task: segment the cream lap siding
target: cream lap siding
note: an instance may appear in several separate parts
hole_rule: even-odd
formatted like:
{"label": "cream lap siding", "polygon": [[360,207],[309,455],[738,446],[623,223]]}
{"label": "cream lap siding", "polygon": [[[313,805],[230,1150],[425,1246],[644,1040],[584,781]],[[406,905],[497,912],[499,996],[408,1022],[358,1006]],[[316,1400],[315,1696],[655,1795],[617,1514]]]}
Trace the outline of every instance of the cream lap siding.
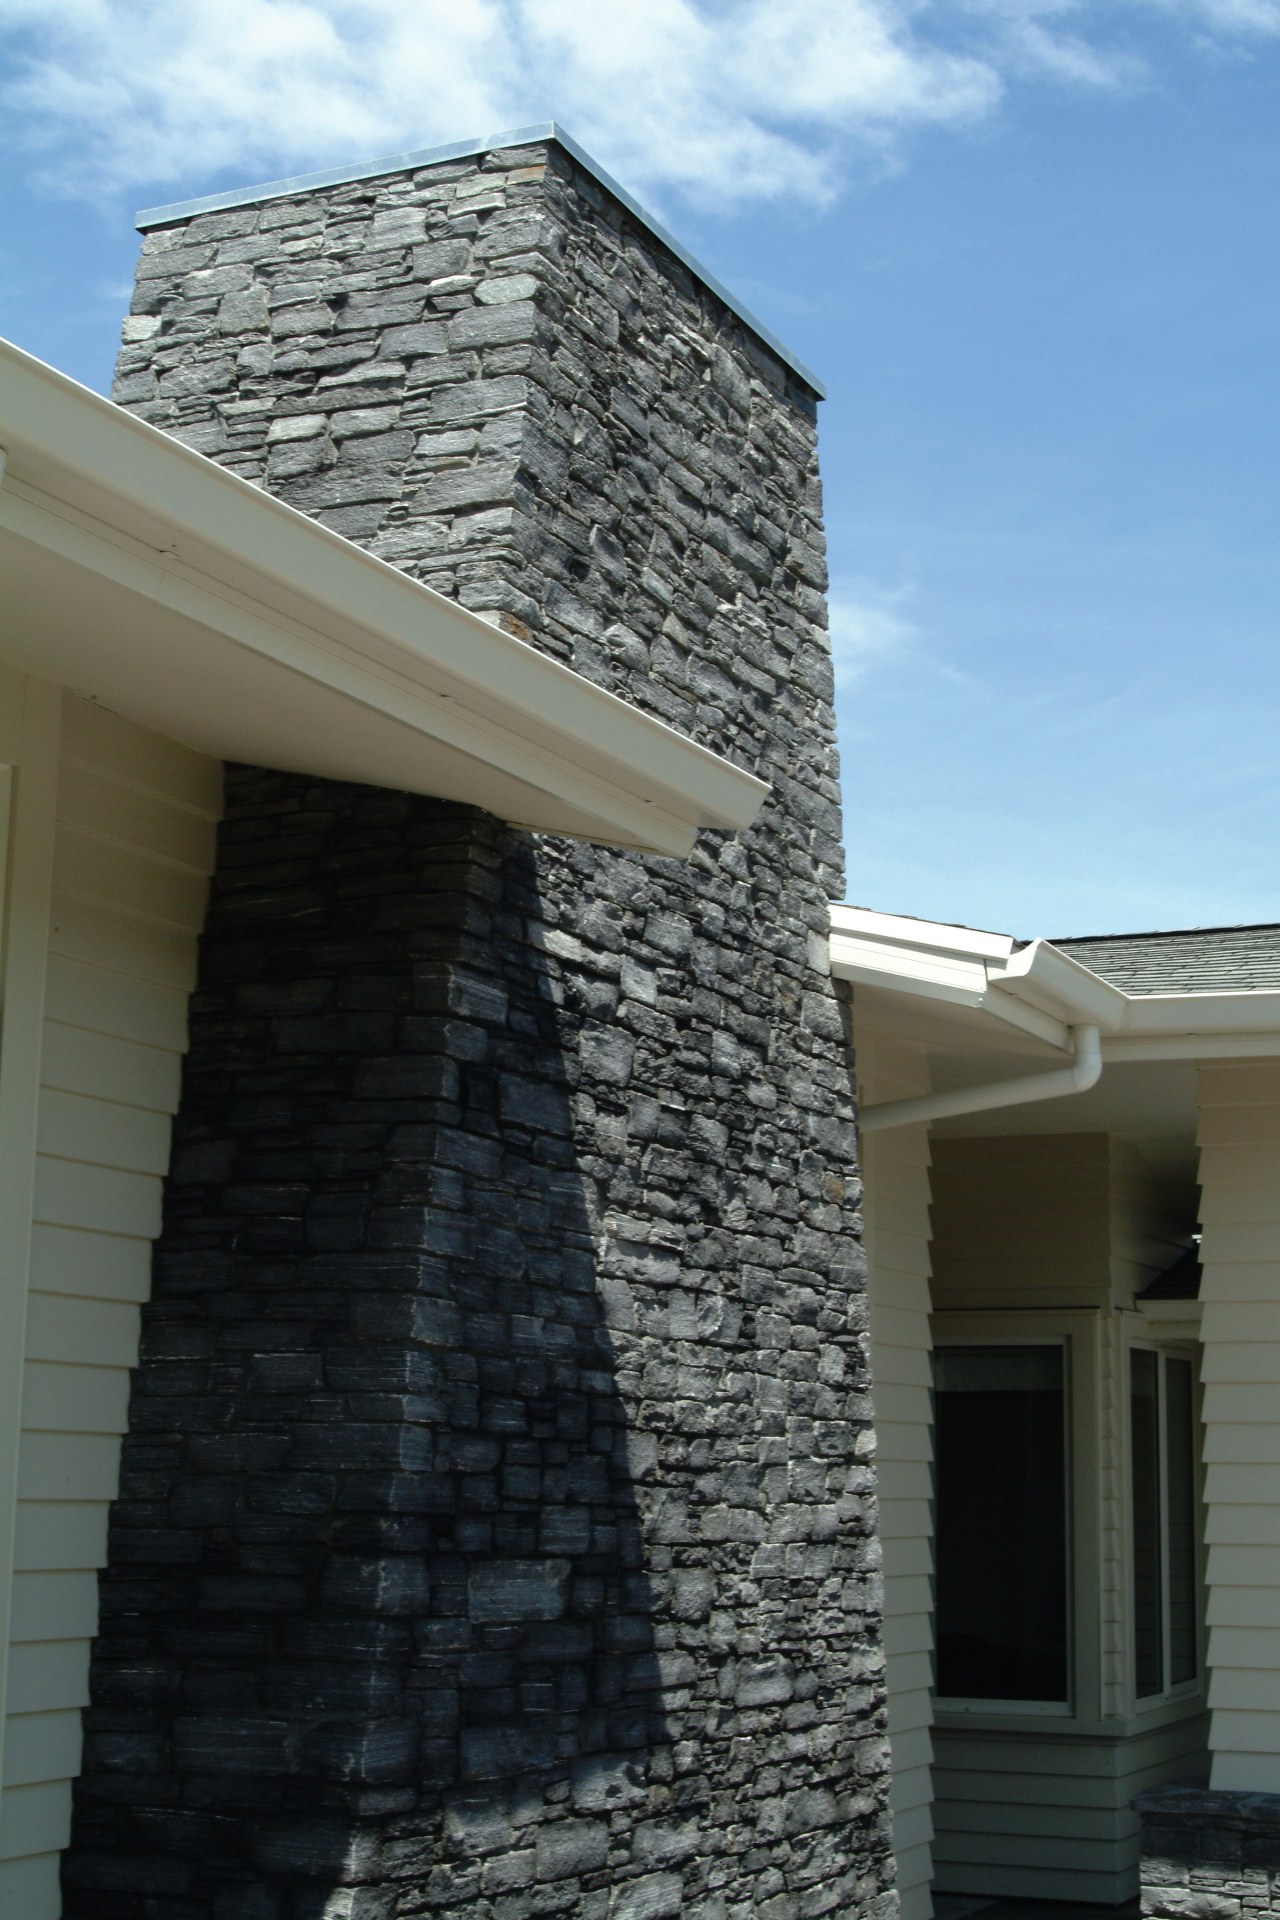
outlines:
{"label": "cream lap siding", "polygon": [[937,1884],[951,1893],[1111,1905],[1136,1895],[1141,1826],[1130,1804],[1136,1794],[1172,1779],[1196,1779],[1205,1741],[1205,1715],[1200,1713],[1142,1727],[1132,1721],[1109,1734],[1054,1733],[1044,1727],[935,1731],[935,1848]]}
{"label": "cream lap siding", "polygon": [[1040,1323],[1027,1309],[1043,1309],[1043,1327],[1056,1332],[1072,1315],[1074,1361],[1092,1376],[1096,1356],[1096,1390],[1073,1404],[1075,1619],[1075,1714],[1001,1714],[996,1703],[940,1713],[934,1728],[935,1885],[950,1894],[1107,1903],[1130,1899],[1138,1887],[1139,1825],[1129,1801],[1147,1786],[1203,1777],[1207,1723],[1202,1700],[1195,1697],[1135,1714],[1129,1701],[1128,1538],[1125,1499],[1128,1399],[1126,1328],[1137,1322],[1133,1294],[1173,1261],[1193,1220],[1193,1194],[1181,1219],[1163,1184],[1129,1144],[1094,1134],[935,1136],[932,1156],[933,1294],[937,1309],[968,1315],[968,1338],[983,1319],[996,1331],[1016,1324],[1027,1338]]}
{"label": "cream lap siding", "polygon": [[115,1493],[141,1303],[149,1290],[151,1240],[157,1231],[196,955],[221,803],[221,765],[70,695],[64,703],[37,1145],[33,1240],[24,1379],[3,1799],[0,1803],[0,1915],[57,1920],[59,1852],[68,1838],[72,1783],[80,1764],[80,1723],[97,1614],[97,1569],[105,1562],[108,1506]]}
{"label": "cream lap siding", "polygon": [[934,1137],[932,1145],[932,1292],[935,1309],[1072,1308],[1106,1304],[1111,1290],[1109,1199],[1110,1157],[1107,1135],[1098,1133],[1035,1135]]}
{"label": "cream lap siding", "polygon": [[[862,1139],[880,1524],[885,1580],[884,1624],[892,1762],[891,1802],[902,1920],[930,1920],[932,1868],[932,1476],[928,1226],[930,1145],[926,1126],[879,1131]],[[877,1037],[858,1044],[859,1095],[866,1104],[929,1091],[927,1070],[919,1056]]]}
{"label": "cream lap siding", "polygon": [[1212,1788],[1280,1793],[1280,1396],[1280,1064],[1267,1062],[1207,1068],[1199,1073],[1199,1134],[1202,1199],[1202,1354],[1212,1772]]}

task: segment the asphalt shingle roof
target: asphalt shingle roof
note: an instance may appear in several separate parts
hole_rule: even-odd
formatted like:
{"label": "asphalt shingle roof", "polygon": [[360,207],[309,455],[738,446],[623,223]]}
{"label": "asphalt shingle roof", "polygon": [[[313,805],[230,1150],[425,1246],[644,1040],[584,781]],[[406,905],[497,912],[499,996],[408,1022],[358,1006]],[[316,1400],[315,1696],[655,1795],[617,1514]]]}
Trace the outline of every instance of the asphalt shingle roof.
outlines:
{"label": "asphalt shingle roof", "polygon": [[1064,939],[1051,942],[1104,979],[1131,994],[1280,990],[1280,925],[1262,925]]}

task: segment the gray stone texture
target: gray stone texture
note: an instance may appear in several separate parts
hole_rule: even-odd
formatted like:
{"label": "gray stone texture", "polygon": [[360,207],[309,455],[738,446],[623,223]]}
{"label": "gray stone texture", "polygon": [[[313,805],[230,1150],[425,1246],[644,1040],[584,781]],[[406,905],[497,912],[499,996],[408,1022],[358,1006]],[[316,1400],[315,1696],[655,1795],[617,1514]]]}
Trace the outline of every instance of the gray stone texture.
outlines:
{"label": "gray stone texture", "polygon": [[233,768],[112,1541],[66,1890],[66,1920],[400,1920],[461,1912],[486,1919],[893,1915],[866,1316],[851,1094],[825,952],[827,900],[843,891],[813,397],[657,240],[552,143],[199,217],[146,238],[116,393],[132,409],[771,782],[761,822],[745,835],[703,833],[687,864],[527,835],[443,802]]}
{"label": "gray stone texture", "polygon": [[1280,1795],[1221,1791],[1195,1787],[1168,1787],[1142,1795],[1134,1803],[1142,1821],[1141,1911],[1152,1920],[1239,1920],[1280,1914]]}

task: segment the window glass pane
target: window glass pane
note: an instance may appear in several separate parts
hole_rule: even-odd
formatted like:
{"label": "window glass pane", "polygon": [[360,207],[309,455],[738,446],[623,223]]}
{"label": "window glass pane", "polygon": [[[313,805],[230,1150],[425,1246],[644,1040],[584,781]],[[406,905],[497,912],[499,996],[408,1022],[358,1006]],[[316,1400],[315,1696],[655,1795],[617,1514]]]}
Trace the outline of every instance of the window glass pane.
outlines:
{"label": "window glass pane", "polygon": [[1067,1702],[1068,1581],[1064,1350],[1063,1346],[940,1348],[935,1355],[936,1627],[938,1693],[949,1698]]}
{"label": "window glass pane", "polygon": [[1170,1357],[1165,1363],[1166,1401],[1166,1454],[1169,1580],[1168,1595],[1170,1652],[1170,1684],[1177,1685],[1197,1677],[1196,1625],[1198,1585],[1196,1546],[1195,1443],[1191,1363]]}
{"label": "window glass pane", "polygon": [[1159,1425],[1157,1393],[1158,1358],[1154,1352],[1135,1348],[1130,1351],[1130,1413],[1132,1469],[1135,1666],[1136,1693],[1139,1699],[1160,1692],[1163,1687],[1163,1631],[1161,1601],[1161,1559]]}

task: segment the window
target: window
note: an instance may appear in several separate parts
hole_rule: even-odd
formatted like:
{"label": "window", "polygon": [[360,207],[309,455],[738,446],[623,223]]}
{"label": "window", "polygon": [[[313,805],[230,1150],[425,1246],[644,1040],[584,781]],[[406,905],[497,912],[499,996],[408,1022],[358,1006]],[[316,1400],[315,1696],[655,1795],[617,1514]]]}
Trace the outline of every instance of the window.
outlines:
{"label": "window", "polygon": [[936,1643],[938,1694],[949,1700],[1065,1704],[1069,1699],[1069,1475],[1067,1344],[954,1345],[935,1349]]}
{"label": "window", "polygon": [[1138,1701],[1159,1698],[1195,1682],[1199,1675],[1198,1606],[1200,1588],[1196,1488],[1196,1428],[1192,1359],[1136,1345],[1130,1349],[1129,1394],[1131,1497],[1131,1556],[1134,1684]]}

